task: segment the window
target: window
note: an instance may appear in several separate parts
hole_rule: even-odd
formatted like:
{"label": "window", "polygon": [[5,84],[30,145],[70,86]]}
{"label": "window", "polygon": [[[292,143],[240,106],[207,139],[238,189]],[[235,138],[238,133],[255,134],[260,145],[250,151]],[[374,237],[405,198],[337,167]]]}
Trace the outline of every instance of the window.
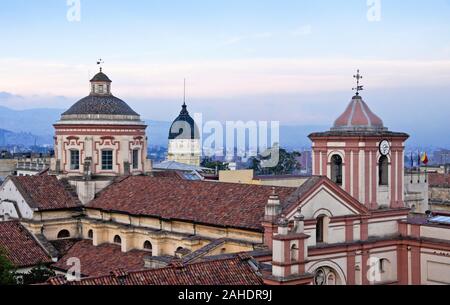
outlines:
{"label": "window", "polygon": [[340,185],[342,185],[342,167],[343,163],[342,158],[338,155],[333,155],[331,161],[331,180],[337,184]]}
{"label": "window", "polygon": [[316,242],[319,243],[323,243],[324,241],[324,221],[325,217],[324,216],[320,216],[317,218],[316,229]]}
{"label": "window", "polygon": [[63,239],[70,238],[70,232],[67,230],[62,230],[57,234],[57,238],[59,239]]}
{"label": "window", "polygon": [[299,259],[299,250],[297,246],[297,245],[294,244],[291,248],[291,261],[294,262],[298,261]]}
{"label": "window", "polygon": [[389,266],[389,261],[386,259],[380,259],[379,262],[379,269],[380,273],[386,273],[387,271],[388,266],[389,268],[388,264]]}
{"label": "window", "polygon": [[104,86],[103,85],[99,85],[97,86],[98,92],[96,92],[101,94],[104,93]]}
{"label": "window", "polygon": [[138,169],[139,163],[139,149],[134,149],[132,152],[132,163],[133,169]]}
{"label": "window", "polygon": [[80,154],[79,150],[71,150],[70,153],[70,169],[73,170],[79,170],[80,168]]}
{"label": "window", "polygon": [[389,162],[387,157],[386,156],[382,156],[379,161],[379,185],[383,186],[387,186],[389,182],[388,179],[388,164]]}
{"label": "window", "polygon": [[102,170],[113,170],[113,151],[111,150],[103,150],[102,153]]}
{"label": "window", "polygon": [[145,250],[147,250],[151,252],[152,250],[152,245],[150,241],[145,241],[144,244],[144,246],[143,246]]}
{"label": "window", "polygon": [[92,229],[88,231],[88,237],[89,239],[93,239],[93,230]]}
{"label": "window", "polygon": [[121,245],[121,237],[118,235],[117,234],[114,238],[114,243],[120,245]]}

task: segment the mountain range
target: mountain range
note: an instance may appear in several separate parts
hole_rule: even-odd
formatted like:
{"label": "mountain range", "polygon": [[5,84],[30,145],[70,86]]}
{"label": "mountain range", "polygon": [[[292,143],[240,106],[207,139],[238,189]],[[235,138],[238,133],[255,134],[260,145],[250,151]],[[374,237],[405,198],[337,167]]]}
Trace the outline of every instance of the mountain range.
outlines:
{"label": "mountain range", "polygon": [[[0,106],[0,146],[11,145],[19,145],[30,146],[35,144],[42,145],[52,145],[54,129],[53,124],[59,120],[61,113],[65,111],[61,109],[42,108],[23,110],[14,110],[8,107]],[[310,147],[310,142],[307,136],[312,132],[329,130],[329,126],[317,125],[280,125],[280,142],[282,147],[289,149],[298,149]],[[147,133],[150,146],[160,146],[167,147],[167,139],[171,123],[167,121],[145,120],[148,125]],[[408,142],[409,148],[418,147],[424,147],[423,143],[427,143],[427,147],[445,147],[443,139],[428,132],[421,132],[416,130],[415,134],[411,138]]]}

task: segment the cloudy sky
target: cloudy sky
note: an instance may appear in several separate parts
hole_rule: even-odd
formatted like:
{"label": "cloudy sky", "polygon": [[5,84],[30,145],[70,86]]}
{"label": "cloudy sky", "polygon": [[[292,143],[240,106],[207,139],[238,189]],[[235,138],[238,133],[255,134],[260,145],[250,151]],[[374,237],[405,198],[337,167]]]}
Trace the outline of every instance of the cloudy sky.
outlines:
{"label": "cloudy sky", "polygon": [[254,0],[80,0],[80,12],[75,11],[78,0],[0,0],[0,101],[0,105],[18,109],[44,107],[65,108],[89,93],[88,80],[97,70],[96,59],[104,58],[104,70],[113,81],[113,94],[124,99],[147,119],[170,120],[178,113],[183,93],[183,78],[187,78],[187,96],[191,112],[203,112],[207,119],[226,120],[279,120],[283,124],[312,124],[329,125],[338,114],[344,110],[352,95],[353,75],[356,69],[361,69],[366,90],[363,96],[372,109],[381,116],[389,127],[407,130],[424,129],[437,133],[450,128],[450,5],[450,0],[410,1],[378,0],[282,0],[276,1]]}

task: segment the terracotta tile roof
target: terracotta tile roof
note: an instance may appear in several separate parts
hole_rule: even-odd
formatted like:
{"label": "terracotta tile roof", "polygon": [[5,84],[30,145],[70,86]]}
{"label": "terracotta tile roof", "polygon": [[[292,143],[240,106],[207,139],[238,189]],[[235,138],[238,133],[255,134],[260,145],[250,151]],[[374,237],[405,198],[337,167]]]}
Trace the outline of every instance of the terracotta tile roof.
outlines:
{"label": "terracotta tile roof", "polygon": [[429,175],[429,185],[433,187],[450,187],[450,174],[444,174],[432,173],[427,174]]}
{"label": "terracotta tile roof", "polygon": [[52,261],[50,257],[38,243],[27,229],[18,222],[16,221],[8,221],[6,222],[0,222],[0,249],[12,263],[17,268],[29,267],[37,265],[40,263],[51,263]]}
{"label": "terracotta tile roof", "polygon": [[38,176],[12,176],[8,179],[11,179],[31,208],[35,208],[41,211],[54,210],[81,207],[81,204],[75,194],[72,193],[71,186],[66,182],[59,180],[54,176],[46,175],[40,175]]}
{"label": "terracotta tile roof", "polygon": [[237,285],[262,285],[263,282],[257,268],[251,265],[251,258],[243,256],[237,256],[230,258],[184,265],[180,263],[160,269],[156,269],[132,272],[127,273],[122,270],[114,272],[107,276],[82,279],[80,282],[68,282],[62,277],[53,278],[47,282],[51,285]]}
{"label": "terracotta tile roof", "polygon": [[68,258],[79,258],[81,263],[81,274],[84,276],[100,276],[109,275],[111,271],[118,269],[123,269],[126,271],[142,270],[144,267],[144,257],[148,255],[149,253],[145,251],[133,250],[126,253],[121,252],[121,248],[119,245],[109,244],[103,244],[98,246],[94,246],[91,240],[83,240],[74,244],[58,262],[52,265],[55,269],[66,271],[72,267],[67,265]]}
{"label": "terracotta tile roof", "polygon": [[63,239],[59,240],[55,240],[50,242],[54,248],[58,251],[59,257],[61,257],[67,254],[67,253],[72,247],[74,245],[80,241],[82,241],[79,239]]}
{"label": "terracotta tile roof", "polygon": [[[141,215],[189,221],[205,224],[262,231],[261,222],[264,216],[264,209],[273,187],[267,186],[250,185],[199,181],[191,181],[167,178],[162,178],[143,176],[134,176],[112,185],[101,192],[87,207],[108,211],[124,212],[134,215]],[[279,187],[275,189],[282,200],[295,191],[295,188]]]}

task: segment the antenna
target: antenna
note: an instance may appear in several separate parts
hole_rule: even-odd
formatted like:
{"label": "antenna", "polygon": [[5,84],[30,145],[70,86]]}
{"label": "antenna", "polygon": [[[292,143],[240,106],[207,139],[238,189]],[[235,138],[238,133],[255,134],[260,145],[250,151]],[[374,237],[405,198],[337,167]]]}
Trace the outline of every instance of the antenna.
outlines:
{"label": "antenna", "polygon": [[359,95],[359,91],[363,91],[364,89],[363,90],[363,85],[360,85],[360,80],[364,78],[363,77],[360,73],[360,71],[358,68],[357,73],[357,74],[353,76],[356,80],[357,81],[356,85],[357,84],[356,88],[352,88],[353,91],[357,91],[356,92],[357,97]]}

